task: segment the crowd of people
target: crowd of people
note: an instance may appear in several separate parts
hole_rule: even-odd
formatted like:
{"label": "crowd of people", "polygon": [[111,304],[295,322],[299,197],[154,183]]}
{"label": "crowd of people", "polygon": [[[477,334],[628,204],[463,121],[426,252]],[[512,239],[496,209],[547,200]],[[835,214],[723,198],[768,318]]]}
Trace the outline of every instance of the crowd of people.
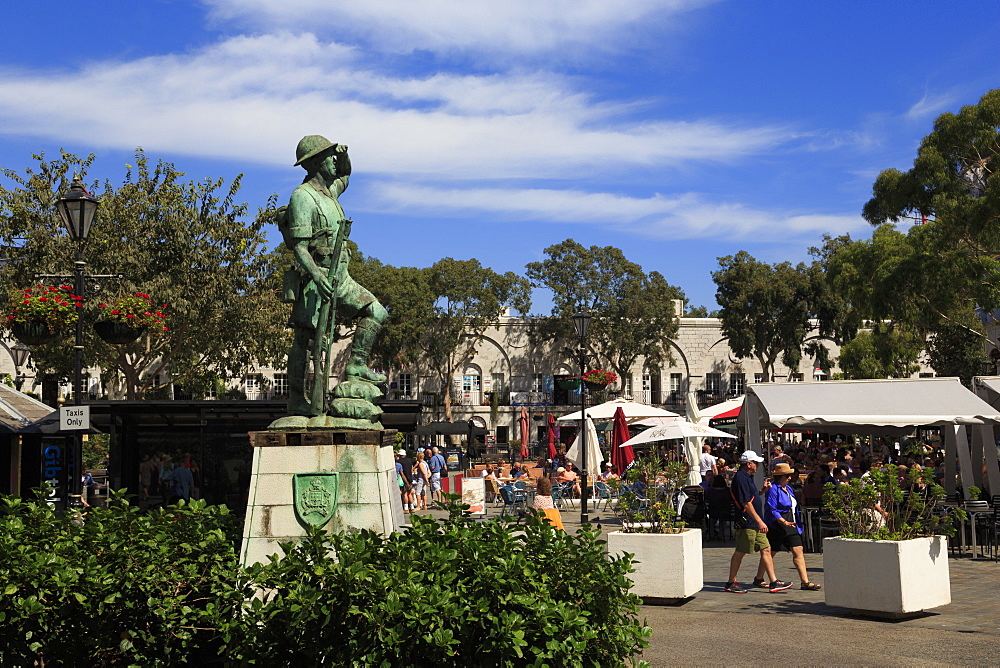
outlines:
{"label": "crowd of people", "polygon": [[428,496],[431,503],[443,501],[442,475],[447,475],[447,464],[445,458],[436,447],[427,448],[419,447],[412,459],[408,456],[406,450],[401,448],[395,454],[395,467],[404,513],[428,510]]}
{"label": "crowd of people", "polygon": [[158,499],[165,505],[173,505],[181,500],[188,501],[194,498],[200,498],[201,471],[198,463],[189,452],[170,454],[158,452],[151,455],[143,455],[139,465],[139,470],[142,502],[148,504]]}

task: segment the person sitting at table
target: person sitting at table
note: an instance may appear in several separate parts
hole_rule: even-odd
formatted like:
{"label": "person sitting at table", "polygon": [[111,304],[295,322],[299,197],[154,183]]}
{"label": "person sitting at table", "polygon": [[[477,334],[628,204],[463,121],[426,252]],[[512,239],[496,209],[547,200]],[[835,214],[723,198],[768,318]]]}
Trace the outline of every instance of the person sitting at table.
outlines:
{"label": "person sitting at table", "polygon": [[556,483],[563,484],[571,482],[573,483],[572,487],[574,495],[578,497],[581,495],[581,491],[578,474],[570,468],[560,467],[557,471]]}
{"label": "person sitting at table", "polygon": [[805,505],[819,505],[822,499],[824,488],[823,474],[817,470],[809,473],[803,486],[802,492]]}
{"label": "person sitting at table", "polygon": [[601,466],[601,472],[599,475],[599,479],[605,482],[611,479],[617,479],[620,477],[614,473],[610,464],[604,461]]}
{"label": "person sitting at table", "polygon": [[552,493],[552,483],[547,477],[541,477],[537,480],[535,495],[532,506],[536,510],[555,509]]}
{"label": "person sitting at table", "polygon": [[515,463],[512,467],[510,477],[513,481],[521,478],[525,476],[525,473],[520,463]]}

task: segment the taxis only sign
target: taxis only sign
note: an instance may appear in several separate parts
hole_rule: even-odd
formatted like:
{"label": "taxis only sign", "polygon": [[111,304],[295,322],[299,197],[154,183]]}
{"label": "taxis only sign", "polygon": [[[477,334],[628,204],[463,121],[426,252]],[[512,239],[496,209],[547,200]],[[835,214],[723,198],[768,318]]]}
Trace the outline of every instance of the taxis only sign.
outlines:
{"label": "taxis only sign", "polygon": [[60,431],[86,430],[90,429],[90,406],[64,406],[59,409]]}

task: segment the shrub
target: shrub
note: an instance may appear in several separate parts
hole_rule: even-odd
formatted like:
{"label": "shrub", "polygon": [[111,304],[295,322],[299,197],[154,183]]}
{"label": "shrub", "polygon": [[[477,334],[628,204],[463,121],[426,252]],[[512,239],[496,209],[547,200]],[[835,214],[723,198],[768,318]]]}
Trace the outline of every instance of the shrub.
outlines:
{"label": "shrub", "polygon": [[635,619],[639,598],[629,593],[630,562],[622,557],[609,557],[597,531],[583,531],[572,537],[531,514],[522,528],[501,521],[477,522],[453,505],[451,518],[443,522],[413,515],[413,529],[386,538],[371,532],[331,535],[313,532],[298,545],[284,545],[287,555],[251,570],[261,590],[268,592],[268,602],[255,601],[251,615],[259,624],[246,629],[247,641],[239,658],[260,660],[269,665],[367,665],[610,666],[626,664],[645,644],[651,630]]}
{"label": "shrub", "polygon": [[823,498],[824,504],[840,527],[843,537],[882,540],[904,540],[924,536],[954,534],[954,520],[964,517],[965,512],[955,508],[950,516],[939,512],[937,506],[945,497],[945,489],[935,484],[930,471],[912,469],[903,477],[895,464],[881,469],[873,469],[865,476],[845,484],[826,483]]}
{"label": "shrub", "polygon": [[57,514],[44,503],[27,502],[11,497],[0,498],[0,628],[0,653],[6,665],[169,665],[187,662],[203,664],[216,660],[224,642],[214,629],[216,617],[229,618],[251,590],[242,590],[237,582],[238,568],[231,533],[236,524],[225,507],[213,507],[197,501],[185,506],[141,513],[114,492],[107,508],[91,509],[84,520],[70,513]]}

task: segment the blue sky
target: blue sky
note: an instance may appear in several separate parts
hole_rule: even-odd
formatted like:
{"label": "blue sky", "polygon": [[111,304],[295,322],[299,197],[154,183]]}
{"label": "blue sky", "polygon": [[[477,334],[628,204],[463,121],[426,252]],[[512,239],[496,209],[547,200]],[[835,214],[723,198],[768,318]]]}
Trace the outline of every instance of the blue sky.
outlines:
{"label": "blue sky", "polygon": [[[506,0],[502,3],[465,0],[202,0],[108,0],[83,6],[38,0],[6,4],[0,55],[0,167],[23,170],[32,152],[98,154],[93,176],[120,181],[135,146],[195,177],[244,175],[243,198],[256,208],[273,192],[285,200],[303,173],[293,166],[295,144],[304,134],[321,134],[350,146],[355,175],[341,202],[355,222],[352,237],[365,253],[395,265],[426,266],[443,257],[474,258],[499,271],[520,271],[547,247],[570,237],[586,245],[615,245],[647,270],[658,270],[686,292],[691,304],[714,306],[716,258],[743,250],[766,262],[801,261],[824,234],[871,234],[859,214],[879,170],[908,167],[938,113],[957,110],[1000,84],[1000,3],[973,1],[957,6],[939,2],[764,2],[692,0]],[[539,293],[534,312],[547,310],[547,297]]]}

